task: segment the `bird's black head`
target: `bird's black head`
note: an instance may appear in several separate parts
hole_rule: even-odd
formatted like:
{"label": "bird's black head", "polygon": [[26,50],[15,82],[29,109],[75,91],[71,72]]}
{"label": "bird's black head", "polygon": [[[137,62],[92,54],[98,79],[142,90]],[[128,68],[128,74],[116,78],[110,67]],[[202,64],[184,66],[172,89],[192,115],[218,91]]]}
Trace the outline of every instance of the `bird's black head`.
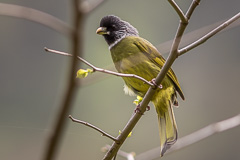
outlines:
{"label": "bird's black head", "polygon": [[101,19],[100,26],[97,30],[96,33],[104,36],[105,39],[109,46],[113,46],[123,38],[124,38],[127,36],[138,36],[138,33],[137,29],[127,22],[122,20],[118,17],[113,15],[110,15],[106,16]]}

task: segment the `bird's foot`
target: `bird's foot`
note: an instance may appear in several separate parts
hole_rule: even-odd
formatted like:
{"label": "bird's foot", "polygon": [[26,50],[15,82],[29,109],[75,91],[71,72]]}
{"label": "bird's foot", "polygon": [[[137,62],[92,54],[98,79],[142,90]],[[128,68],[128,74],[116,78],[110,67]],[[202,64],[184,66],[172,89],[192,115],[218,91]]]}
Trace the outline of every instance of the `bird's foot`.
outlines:
{"label": "bird's foot", "polygon": [[150,81],[153,85],[154,83],[153,89],[159,88],[160,89],[164,88],[163,87],[161,84],[159,85],[156,84],[156,79],[154,78]]}
{"label": "bird's foot", "polygon": [[146,109],[146,111],[149,111],[150,110],[150,106],[147,106]]}
{"label": "bird's foot", "polygon": [[140,108],[140,104],[138,104],[134,111],[135,113],[139,113],[139,114],[143,115],[143,114]]}
{"label": "bird's foot", "polygon": [[[143,113],[141,109],[140,108],[140,103],[142,102],[143,98],[141,96],[137,96],[137,99],[133,101],[135,102],[132,103],[136,104],[136,107],[134,111],[136,112],[134,113],[138,113],[143,115]],[[149,111],[150,110],[150,106],[147,106],[146,109],[146,111]]]}
{"label": "bird's foot", "polygon": [[[144,114],[140,108],[140,104],[138,104],[134,111],[136,113],[140,113],[138,114],[144,115]],[[146,111],[149,111],[150,110],[150,106],[147,106],[146,109]]]}

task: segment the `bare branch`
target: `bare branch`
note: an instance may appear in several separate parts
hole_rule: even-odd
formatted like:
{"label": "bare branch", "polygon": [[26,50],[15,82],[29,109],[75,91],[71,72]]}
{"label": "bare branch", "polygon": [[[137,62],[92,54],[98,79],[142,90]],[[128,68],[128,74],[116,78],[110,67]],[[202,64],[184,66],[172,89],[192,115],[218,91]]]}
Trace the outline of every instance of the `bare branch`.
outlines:
{"label": "bare branch", "polygon": [[109,134],[105,132],[99,128],[87,122],[73,118],[70,114],[69,117],[73,122],[74,122],[82,124],[94,129],[102,134],[102,136],[105,136],[111,139],[116,142],[117,142],[117,139]]}
{"label": "bare branch", "polygon": [[[157,87],[154,84],[139,76],[134,74],[128,74],[120,73],[104,69],[100,68],[97,67],[93,65],[84,59],[78,56],[77,57],[78,59],[90,67],[93,68],[94,71],[96,71],[112,75],[123,77],[130,77],[138,79],[149,85],[153,87]],[[54,53],[66,56],[72,56],[71,54],[55,50],[51,49],[49,49],[45,47],[45,49],[44,47],[45,51]]]}
{"label": "bare branch", "polygon": [[[73,58],[70,65],[69,69],[69,73],[67,85],[65,92],[64,91],[65,95],[61,104],[58,115],[57,115],[55,123],[53,127],[53,131],[49,138],[50,138],[50,140],[47,146],[45,151],[44,160],[53,160],[57,150],[57,147],[59,147],[60,140],[63,134],[64,129],[66,125],[66,123],[67,117],[72,106],[73,101],[75,96],[76,87],[75,80],[75,76],[77,69],[77,58]],[[71,50],[73,57],[77,57],[77,55],[81,54],[83,50],[83,45],[82,41],[83,33],[81,32],[83,28],[83,13],[79,10],[78,6],[80,1],[78,0],[73,0],[73,5],[72,3],[73,11],[73,27],[74,29],[71,35]]]}
{"label": "bare branch", "polygon": [[[181,138],[165,153],[168,154],[174,152],[174,151],[182,149],[186,147],[202,140],[212,135],[234,128],[240,125],[240,114],[225,120],[215,123],[209,125],[195,132]],[[148,160],[152,160],[160,157],[159,153],[160,147],[156,147],[158,148],[155,148],[140,154],[137,157],[136,155],[136,160],[145,160],[146,158],[146,156]]]}
{"label": "bare branch", "polygon": [[184,23],[188,23],[188,20],[181,9],[180,8],[176,3],[174,0],[168,0],[169,2],[175,10],[179,16],[183,24]]}
{"label": "bare branch", "polygon": [[179,50],[179,55],[181,55],[185,53],[202,44],[208,40],[210,38],[216,34],[221,31],[232,23],[240,18],[240,12],[228,20],[223,23],[219,26],[208,33],[196,41],[185,47]]}
{"label": "bare branch", "polygon": [[191,16],[196,7],[199,5],[201,0],[193,0],[185,16],[188,18],[186,19],[190,19]]}
{"label": "bare branch", "polygon": [[21,18],[36,22],[46,26],[55,30],[67,36],[71,35],[72,29],[69,25],[53,16],[38,10],[30,8],[17,5],[0,3],[0,15],[10,16],[14,17]]}

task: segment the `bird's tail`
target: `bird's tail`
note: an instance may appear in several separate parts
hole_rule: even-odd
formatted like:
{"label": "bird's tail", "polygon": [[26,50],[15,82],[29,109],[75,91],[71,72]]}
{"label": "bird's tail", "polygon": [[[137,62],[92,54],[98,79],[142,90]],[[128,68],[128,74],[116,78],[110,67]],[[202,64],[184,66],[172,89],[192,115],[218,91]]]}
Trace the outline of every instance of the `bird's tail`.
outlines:
{"label": "bird's tail", "polygon": [[160,155],[163,156],[166,151],[176,142],[178,135],[177,128],[173,111],[173,105],[170,101],[168,108],[166,112],[159,114],[158,115],[159,130],[160,140],[160,146],[161,150],[160,151]]}

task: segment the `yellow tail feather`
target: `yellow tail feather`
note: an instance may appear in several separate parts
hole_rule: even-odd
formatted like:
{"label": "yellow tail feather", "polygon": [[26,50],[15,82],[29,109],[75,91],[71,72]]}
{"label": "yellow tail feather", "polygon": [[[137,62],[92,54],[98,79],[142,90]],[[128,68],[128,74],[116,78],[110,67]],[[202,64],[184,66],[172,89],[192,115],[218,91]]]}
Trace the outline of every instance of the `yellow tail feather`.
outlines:
{"label": "yellow tail feather", "polygon": [[163,114],[158,114],[159,129],[160,141],[160,146],[161,150],[160,151],[160,155],[163,156],[166,151],[176,142],[178,136],[177,133],[177,128],[173,111],[172,106],[173,106],[171,102],[170,104],[167,111]]}

